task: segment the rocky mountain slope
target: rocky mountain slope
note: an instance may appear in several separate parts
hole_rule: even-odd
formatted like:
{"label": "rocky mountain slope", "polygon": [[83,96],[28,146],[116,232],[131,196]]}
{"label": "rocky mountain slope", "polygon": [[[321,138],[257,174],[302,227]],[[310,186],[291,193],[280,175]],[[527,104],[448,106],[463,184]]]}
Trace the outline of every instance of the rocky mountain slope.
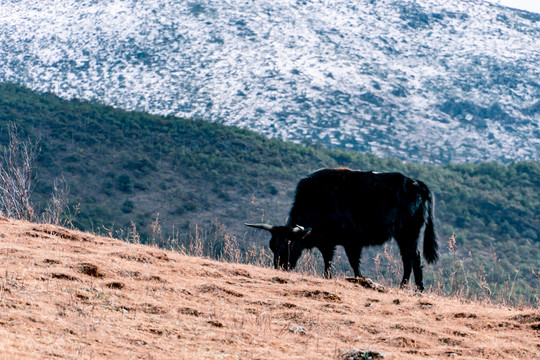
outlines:
{"label": "rocky mountain slope", "polygon": [[270,136],[299,142],[307,140],[415,161],[432,162],[529,159],[540,160],[540,89],[538,64],[540,60],[540,15],[496,6],[481,0],[446,1],[440,0],[341,0],[329,2],[320,0],[252,1],[197,0],[193,1],[95,1],[89,2],[46,0],[38,2],[24,0],[0,2],[0,80],[21,83],[35,89],[51,91],[66,98],[93,99],[123,108],[209,120],[252,129]]}
{"label": "rocky mountain slope", "polygon": [[369,354],[378,359],[535,359],[539,349],[537,340],[540,322],[539,312],[532,308],[518,309],[441,297],[434,293],[418,294],[405,290],[368,288],[340,279],[326,280],[297,273],[289,273],[248,265],[218,262],[71,230],[55,226],[2,219],[0,226],[0,359],[90,359],[99,358],[130,359],[360,359]]}

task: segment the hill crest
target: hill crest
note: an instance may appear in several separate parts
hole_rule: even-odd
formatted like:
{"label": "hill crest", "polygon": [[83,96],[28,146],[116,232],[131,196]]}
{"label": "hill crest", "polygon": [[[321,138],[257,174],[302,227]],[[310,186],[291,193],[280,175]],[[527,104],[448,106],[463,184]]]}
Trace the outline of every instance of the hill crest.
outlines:
{"label": "hill crest", "polygon": [[468,303],[458,299],[443,298],[431,293],[421,295],[406,290],[390,289],[386,292],[377,292],[340,279],[328,280],[252,266],[213,261],[55,226],[0,219],[0,338],[1,358],[17,359],[68,358],[144,358],[175,359],[189,358],[312,359],[345,358],[346,353],[355,349],[375,351],[390,359],[434,359],[451,357],[457,359],[531,359],[539,352],[538,337],[540,318],[537,310],[508,308],[484,303]]}

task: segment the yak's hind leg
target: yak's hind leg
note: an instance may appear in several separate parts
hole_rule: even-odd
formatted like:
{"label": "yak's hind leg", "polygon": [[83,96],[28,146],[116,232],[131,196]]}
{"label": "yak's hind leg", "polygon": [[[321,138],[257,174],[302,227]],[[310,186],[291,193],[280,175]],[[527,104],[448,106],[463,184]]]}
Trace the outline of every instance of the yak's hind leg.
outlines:
{"label": "yak's hind leg", "polygon": [[409,231],[402,234],[396,239],[398,243],[403,263],[403,276],[401,284],[401,288],[405,286],[409,283],[410,276],[413,269],[414,270],[415,282],[419,291],[423,291],[424,289],[420,253],[417,249],[419,231]]}
{"label": "yak's hind leg", "polygon": [[407,215],[403,217],[402,222],[403,226],[397,230],[394,236],[399,246],[403,262],[404,269],[403,278],[401,284],[402,287],[408,283],[412,271],[414,268],[415,282],[419,291],[423,291],[424,289],[420,254],[418,250],[418,246],[419,236],[424,223],[424,213],[422,207],[416,207],[411,204],[410,208],[406,210]]}
{"label": "yak's hind leg", "polygon": [[353,245],[349,245],[344,247],[351,266],[353,270],[354,274],[354,276],[358,278],[362,276],[360,268],[361,259],[362,247]]}
{"label": "yak's hind leg", "polygon": [[424,291],[423,279],[423,275],[422,270],[423,266],[421,264],[421,256],[419,251],[417,251],[414,258],[413,259],[413,268],[415,280],[415,282],[419,291]]}

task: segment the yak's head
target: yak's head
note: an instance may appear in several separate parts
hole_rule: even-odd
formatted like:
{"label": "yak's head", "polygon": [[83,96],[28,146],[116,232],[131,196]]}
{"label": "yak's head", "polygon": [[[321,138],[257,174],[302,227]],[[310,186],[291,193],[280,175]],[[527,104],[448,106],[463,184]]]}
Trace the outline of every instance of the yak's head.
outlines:
{"label": "yak's head", "polygon": [[301,254],[303,249],[306,248],[303,241],[307,235],[311,232],[311,228],[305,229],[298,225],[293,227],[285,226],[274,226],[266,224],[244,224],[248,226],[269,231],[272,236],[269,244],[270,248],[274,254],[274,267],[277,269],[289,270],[294,269]]}

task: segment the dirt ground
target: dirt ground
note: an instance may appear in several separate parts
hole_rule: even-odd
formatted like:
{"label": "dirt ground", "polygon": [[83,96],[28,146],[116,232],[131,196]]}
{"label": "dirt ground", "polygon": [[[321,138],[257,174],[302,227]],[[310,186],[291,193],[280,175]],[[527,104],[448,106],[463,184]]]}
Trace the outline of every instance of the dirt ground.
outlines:
{"label": "dirt ground", "polygon": [[371,352],[373,358],[400,359],[540,359],[540,311],[531,308],[519,309],[416,293],[409,290],[374,288],[344,279],[329,280],[253,266],[212,261],[54,226],[0,219],[0,359],[348,359],[359,359]]}

